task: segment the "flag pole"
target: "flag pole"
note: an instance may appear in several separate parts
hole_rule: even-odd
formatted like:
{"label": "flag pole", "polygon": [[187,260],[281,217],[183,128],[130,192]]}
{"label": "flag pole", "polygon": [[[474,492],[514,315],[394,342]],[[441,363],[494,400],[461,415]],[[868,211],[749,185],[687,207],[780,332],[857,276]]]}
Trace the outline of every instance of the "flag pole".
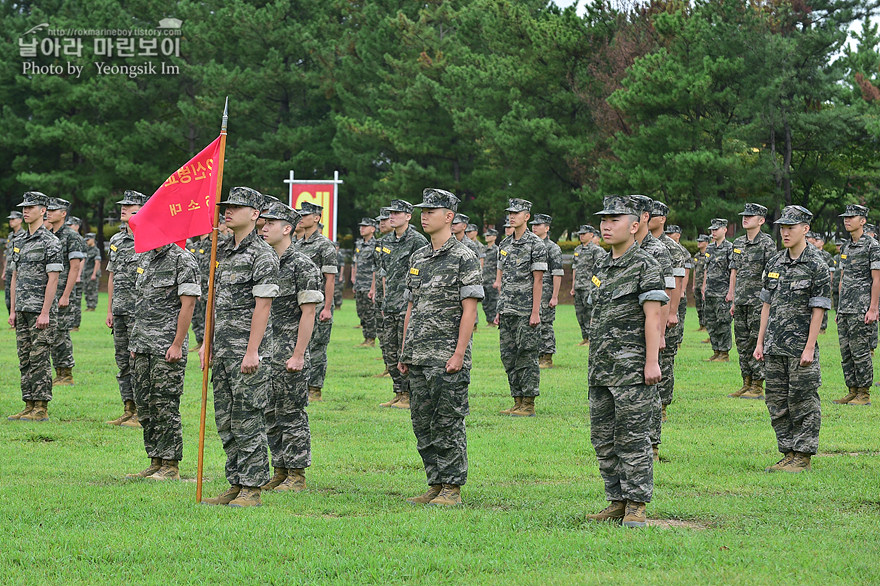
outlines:
{"label": "flag pole", "polygon": [[219,207],[215,204],[221,200],[222,184],[227,131],[228,109],[228,97],[227,95],[222,119],[218,160],[216,169],[217,177],[213,223],[211,239],[211,248],[206,308],[205,329],[203,341],[203,347],[205,362],[202,372],[202,387],[197,470],[196,503],[200,503],[202,499],[205,431],[206,425],[207,393],[209,375],[209,365],[212,353],[213,330],[214,326],[214,286],[218,239]]}

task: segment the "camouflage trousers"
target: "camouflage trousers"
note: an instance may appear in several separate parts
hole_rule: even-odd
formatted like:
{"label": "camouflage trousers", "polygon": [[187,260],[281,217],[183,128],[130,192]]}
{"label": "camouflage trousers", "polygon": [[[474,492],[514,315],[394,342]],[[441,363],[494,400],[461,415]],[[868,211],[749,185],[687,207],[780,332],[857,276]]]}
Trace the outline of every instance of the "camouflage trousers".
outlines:
{"label": "camouflage trousers", "polygon": [[732,317],[730,313],[731,303],[726,301],[723,297],[706,297],[704,305],[704,313],[706,321],[706,327],[708,331],[711,344],[713,351],[729,352],[732,346],[731,329],[731,325]]}
{"label": "camouflage trousers", "polygon": [[[306,374],[307,368],[299,372],[288,372],[283,364],[274,364],[270,392],[265,412],[268,443],[271,454],[271,463],[274,468],[301,469],[311,466],[311,439],[308,415],[305,409],[308,404],[308,389]],[[306,368],[310,362],[307,354],[305,362]]]}
{"label": "camouflage trousers", "polygon": [[687,299],[686,292],[680,301],[678,315],[679,313],[679,327],[678,332],[677,345],[679,345],[683,342],[684,332],[684,326],[687,313]]}
{"label": "camouflage trousers", "polygon": [[22,401],[52,401],[52,374],[50,358],[51,346],[55,338],[56,318],[54,311],[50,312],[49,326],[43,330],[35,327],[39,313],[16,311],[15,316],[16,343],[21,377],[21,387]]}
{"label": "camouflage trousers", "polygon": [[75,301],[71,292],[70,303],[67,307],[58,307],[57,318],[57,326],[51,352],[52,356],[52,362],[55,368],[71,368],[75,367],[74,352],[70,331],[74,326],[76,315],[73,310]]}
{"label": "camouflage trousers", "polygon": [[11,272],[7,271],[5,275],[5,290],[5,303],[7,308],[7,312],[11,314]]}
{"label": "camouflage trousers", "polygon": [[206,311],[207,293],[203,296],[196,298],[196,299],[191,322],[193,331],[196,341],[199,346],[203,343],[206,320]]}
{"label": "camouflage trousers", "polygon": [[548,303],[542,302],[540,311],[541,317],[541,324],[538,326],[540,339],[539,348],[539,354],[556,354],[556,344],[555,333],[553,325],[555,320],[556,312],[555,307],[550,307]]}
{"label": "camouflage trousers", "polygon": [[183,456],[182,426],[180,412],[180,398],[183,392],[187,356],[184,352],[182,359],[175,363],[167,363],[163,355],[136,353],[132,361],[132,383],[139,422],[143,428],[143,437],[145,450],[148,457],[180,461]]}
{"label": "camouflage trousers", "polygon": [[739,364],[742,376],[758,380],[764,380],[765,376],[763,363],[755,359],[753,355],[757,342],[763,304],[756,305],[734,305],[734,333],[739,360]]}
{"label": "camouflage trousers", "polygon": [[672,403],[675,379],[674,372],[674,364],[678,349],[679,333],[681,329],[680,324],[666,330],[665,343],[665,348],[659,351],[659,362],[661,370],[661,381],[655,386],[659,399],[658,407],[651,417],[650,439],[652,446],[661,444],[662,426],[662,415],[659,405],[666,406]]}
{"label": "camouflage trousers", "polygon": [[355,290],[356,311],[362,328],[364,339],[369,340],[375,339],[377,335],[377,321],[379,317],[376,304],[373,300],[369,299],[369,291],[363,291]]}
{"label": "camouflage trousers", "polygon": [[[880,322],[878,322],[876,327],[872,330],[871,339],[871,349],[873,350],[877,348],[878,344],[878,327],[880,327]],[[827,311],[826,314],[827,316]]]}
{"label": "camouflage trousers", "polygon": [[529,325],[529,316],[502,314],[499,318],[499,332],[501,360],[507,374],[511,396],[533,397],[539,395],[540,375],[540,370],[538,366],[538,356],[539,338],[536,334],[536,328]]}
{"label": "camouflage trousers", "polygon": [[271,367],[263,363],[254,374],[241,374],[241,358],[215,358],[213,362],[212,378],[216,428],[226,454],[226,478],[230,484],[251,487],[263,486],[269,479],[269,467],[267,430],[264,410],[268,403]]}
{"label": "camouflage trousers", "polygon": [[90,279],[85,282],[84,293],[87,308],[92,310],[97,307],[99,296],[99,278],[98,276],[95,280]]}
{"label": "camouflage trousers", "polygon": [[695,308],[696,308],[698,316],[698,320],[700,327],[706,327],[704,302],[702,288],[694,287]]}
{"label": "camouflage trousers", "polygon": [[82,310],[82,302],[85,288],[83,282],[78,282],[74,287],[71,297],[70,306],[71,304],[71,310],[73,314],[72,321],[72,328],[79,328],[81,324]]}
{"label": "camouflage trousers", "polygon": [[316,313],[314,330],[308,346],[308,352],[310,356],[310,366],[307,374],[308,386],[319,388],[323,388],[327,369],[327,348],[330,340],[333,321],[332,316],[333,309],[331,305],[331,319],[322,322],[319,318],[324,306],[323,304],[316,307]]}
{"label": "camouflage trousers", "polygon": [[591,312],[587,300],[589,296],[589,290],[576,289],[574,295],[574,301],[576,316],[580,329],[583,340],[589,340],[589,331]]}
{"label": "camouflage trousers", "polygon": [[380,333],[383,358],[387,369],[393,381],[393,391],[397,393],[408,392],[409,388],[407,377],[396,368],[399,360],[399,353],[405,333],[403,329],[405,313],[385,313],[383,319],[383,325]]}
{"label": "camouflage trousers", "polygon": [[766,404],[770,415],[771,423],[776,435],[779,452],[784,453],[795,451],[808,454],[816,454],[821,423],[821,413],[818,389],[821,384],[821,378],[819,360],[819,350],[817,346],[814,361],[810,366],[804,367],[799,366],[799,358],[775,355],[765,356],[766,390]]}
{"label": "camouflage trousers", "polygon": [[873,383],[873,366],[871,354],[871,336],[877,333],[877,323],[864,324],[864,313],[857,314],[837,314],[837,321],[842,367],[845,381],[847,388],[858,387],[871,387]]}
{"label": "camouflage trousers", "polygon": [[418,451],[423,461],[428,485],[448,484],[461,485],[466,484],[468,463],[465,418],[469,414],[468,389],[470,379],[469,370],[462,370],[456,373],[447,373],[444,366],[420,366],[412,365],[409,370],[411,418]]}
{"label": "camouflage trousers", "polygon": [[659,396],[654,386],[639,385],[616,387],[594,386],[589,387],[590,429],[591,442],[595,450],[605,487],[606,501],[632,500],[638,502],[650,502],[653,494],[653,461],[650,437],[651,419],[659,408]]}
{"label": "camouflage trousers", "polygon": [[337,281],[334,288],[334,306],[337,308],[341,308],[343,301],[343,297],[344,283]]}
{"label": "camouflage trousers", "polygon": [[134,316],[118,315],[114,314],[112,331],[114,342],[115,356],[116,364],[118,369],[116,377],[122,401],[135,400],[131,377],[131,361],[129,347],[130,334],[134,321]]}
{"label": "camouflage trousers", "polygon": [[484,287],[484,297],[482,300],[482,305],[486,320],[487,323],[493,323],[496,315],[497,315],[498,290],[493,287],[491,283]]}

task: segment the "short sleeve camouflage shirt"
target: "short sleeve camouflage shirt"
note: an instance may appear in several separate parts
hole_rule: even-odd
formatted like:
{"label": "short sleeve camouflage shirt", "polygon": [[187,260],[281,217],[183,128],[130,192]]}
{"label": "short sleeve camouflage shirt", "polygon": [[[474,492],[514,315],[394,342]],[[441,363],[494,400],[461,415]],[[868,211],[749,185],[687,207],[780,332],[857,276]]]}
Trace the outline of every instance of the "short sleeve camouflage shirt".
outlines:
{"label": "short sleeve camouflage shirt", "polygon": [[290,245],[280,258],[278,278],[279,294],[273,301],[271,313],[271,320],[275,345],[275,361],[283,364],[292,356],[297,340],[299,325],[302,314],[301,305],[313,303],[319,306],[324,300],[322,274],[310,259]]}
{"label": "short sleeve camouflage shirt", "polygon": [[845,242],[841,249],[841,277],[842,281],[839,302],[838,314],[852,314],[865,313],[869,308],[871,300],[872,270],[880,270],[880,245],[872,238],[864,234],[855,243],[850,239]]}
{"label": "short sleeve camouflage shirt", "polygon": [[385,290],[382,310],[386,313],[402,313],[406,311],[407,304],[404,293],[406,285],[406,278],[410,265],[410,258],[415,251],[427,245],[427,239],[409,225],[406,230],[399,239],[393,231],[379,243],[380,253],[380,263],[381,271],[385,279]]}
{"label": "short sleeve camouflage shirt", "polygon": [[135,290],[136,272],[138,259],[134,249],[134,238],[128,230],[122,230],[111,237],[109,260],[107,267],[107,271],[113,274],[113,294],[111,311],[113,315],[133,316],[135,312],[136,298]]}
{"label": "short sleeve camouflage shirt", "polygon": [[[11,260],[16,277],[15,292],[15,311],[40,313],[45,299],[45,291],[48,280],[48,273],[53,272],[61,273],[63,266],[61,245],[57,238],[48,230],[42,226],[32,234],[26,231],[16,238]],[[51,311],[55,311],[57,307],[53,302]]]}
{"label": "short sleeve camouflage shirt", "polygon": [[766,265],[777,253],[776,247],[771,237],[765,233],[759,232],[753,240],[749,241],[746,235],[741,236],[735,240],[732,246],[730,269],[737,270],[734,297],[734,305],[752,306],[761,304],[760,295],[763,284],[762,280]]}
{"label": "short sleeve camouflage shirt", "polygon": [[502,315],[512,315],[527,316],[531,314],[532,308],[533,272],[537,271],[548,272],[547,248],[539,237],[527,229],[519,239],[515,239],[515,234],[507,237],[499,245],[498,268],[502,273],[497,312]]}
{"label": "short sleeve camouflage shirt", "polygon": [[357,291],[369,291],[372,284],[372,280],[375,264],[375,257],[376,239],[372,238],[368,241],[359,240],[356,244],[355,249],[354,259],[357,269],[353,290]]}
{"label": "short sleeve camouflage shirt", "polygon": [[725,297],[729,289],[730,272],[733,253],[733,245],[725,239],[720,246],[714,242],[710,242],[706,250],[706,289],[704,293],[706,297]]}
{"label": "short sleeve camouflage shirt", "polygon": [[79,260],[84,261],[86,257],[87,247],[84,239],[75,232],[68,226],[63,224],[54,234],[61,244],[62,250],[62,260],[64,268],[59,277],[58,288],[56,296],[60,298],[66,286],[70,270],[70,260]]}

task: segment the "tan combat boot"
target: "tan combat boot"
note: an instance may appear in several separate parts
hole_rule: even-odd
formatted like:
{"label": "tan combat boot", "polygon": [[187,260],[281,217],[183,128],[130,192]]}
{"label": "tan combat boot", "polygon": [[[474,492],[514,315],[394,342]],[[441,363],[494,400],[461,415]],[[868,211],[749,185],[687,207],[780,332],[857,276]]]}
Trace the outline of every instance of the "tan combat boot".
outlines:
{"label": "tan combat boot", "polygon": [[197,352],[201,349],[202,343],[198,343],[191,347],[188,351],[188,353],[192,353]]}
{"label": "tan combat boot", "polygon": [[832,403],[837,404],[847,404],[858,396],[858,389],[855,387],[849,387],[848,390],[849,390],[848,394],[843,397],[839,399],[833,400]]}
{"label": "tan combat boot", "polygon": [[622,522],[623,526],[633,528],[642,528],[646,526],[646,504],[642,502],[637,502],[627,500],[625,514]]}
{"label": "tan combat boot", "polygon": [[869,388],[864,387],[860,387],[855,389],[858,393],[856,397],[849,402],[848,405],[865,406],[871,406],[870,396],[870,392]]}
{"label": "tan combat boot", "polygon": [[19,420],[24,416],[28,414],[33,410],[35,406],[35,402],[30,400],[25,400],[25,409],[18,413],[8,416],[7,420],[11,421],[15,421]]}
{"label": "tan combat boot", "polygon": [[788,463],[780,468],[780,471],[791,473],[799,473],[810,470],[811,457],[809,454],[797,452],[792,452],[795,454]]}
{"label": "tan combat boot", "polygon": [[306,481],[304,473],[304,469],[291,469],[287,469],[287,478],[274,490],[279,491],[293,491],[298,492],[306,489]]}
{"label": "tan combat boot", "polygon": [[610,504],[603,510],[596,514],[586,515],[586,520],[594,522],[613,522],[620,523],[625,515],[626,501],[610,501]]}
{"label": "tan combat boot", "polygon": [[790,452],[785,453],[782,459],[781,459],[776,463],[765,469],[765,472],[771,473],[780,471],[787,465],[791,462],[795,455],[793,451],[788,451]]}
{"label": "tan combat boot", "polygon": [[587,338],[583,338],[581,342],[576,345],[581,346],[587,346],[589,345],[589,341]]}
{"label": "tan combat boot", "polygon": [[659,444],[652,444],[652,453],[653,461],[656,462],[660,462],[659,449]]}
{"label": "tan combat boot", "polygon": [[274,476],[265,484],[261,486],[261,490],[265,490],[269,491],[273,490],[281,484],[288,476],[286,468],[274,467]]}
{"label": "tan combat boot", "polygon": [[58,386],[74,386],[75,384],[72,374],[72,368],[58,368],[59,375],[59,379],[57,383],[54,383]]}
{"label": "tan combat boot", "polygon": [[162,458],[151,458],[151,463],[149,467],[142,471],[138,473],[127,474],[125,478],[145,478],[150,476],[154,474],[159,471],[162,466]]}
{"label": "tan combat boot", "polygon": [[63,371],[64,371],[63,367],[56,367],[56,375],[53,379],[52,382],[53,386],[57,385],[63,380],[64,376]]}
{"label": "tan combat boot", "polygon": [[148,479],[155,480],[180,480],[179,471],[179,462],[174,460],[162,460],[162,465],[158,471],[147,477]]}
{"label": "tan combat boot", "polygon": [[427,506],[442,506],[451,507],[458,506],[462,504],[460,493],[460,486],[451,484],[443,484],[440,493],[433,499],[427,503]]}
{"label": "tan combat boot", "polygon": [[375,339],[366,339],[358,346],[363,347],[368,347],[370,348],[375,347]]}
{"label": "tan combat boot", "polygon": [[424,494],[406,499],[406,502],[414,505],[419,504],[427,504],[439,495],[442,489],[441,483],[436,485],[429,485],[428,490]]}
{"label": "tan combat boot", "polygon": [[725,351],[720,351],[714,361],[721,362],[729,362],[729,352]]}
{"label": "tan combat boot", "polygon": [[387,402],[383,403],[382,403],[378,406],[385,408],[390,408],[400,400],[400,393],[395,393],[394,398]]}
{"label": "tan combat boot", "polygon": [[400,409],[410,409],[410,392],[403,392],[399,394],[399,399],[390,407]]}
{"label": "tan combat boot", "polygon": [[552,361],[552,355],[548,354],[539,354],[539,368],[550,368],[553,366]]}
{"label": "tan combat boot", "polygon": [[516,417],[536,417],[535,406],[535,397],[523,397],[520,407],[511,412],[509,416]]}
{"label": "tan combat boot", "polygon": [[135,411],[128,419],[120,424],[120,426],[136,428],[142,428],[142,426],[139,422],[138,413]]}
{"label": "tan combat boot", "polygon": [[34,409],[30,412],[22,416],[18,421],[43,422],[49,420],[47,409],[47,401],[34,401]]}
{"label": "tan combat boot", "polygon": [[701,331],[706,331],[706,329],[704,325],[700,325],[698,329],[694,331],[700,332]]}
{"label": "tan combat boot", "polygon": [[118,426],[132,417],[136,411],[135,403],[131,400],[125,400],[124,403],[124,411],[123,415],[116,419],[106,422],[107,424],[114,425]]}
{"label": "tan combat boot", "polygon": [[518,396],[514,397],[514,406],[504,410],[500,411],[499,414],[504,415],[511,415],[513,411],[518,410],[522,403],[524,397]]}
{"label": "tan combat boot", "polygon": [[309,396],[309,402],[318,402],[322,401],[322,388],[309,386],[308,388]]}
{"label": "tan combat boot", "polygon": [[667,412],[667,405],[661,405],[661,423],[665,423],[668,421]]}
{"label": "tan combat boot", "polygon": [[707,362],[715,361],[718,357],[720,353],[719,351],[714,351],[713,355],[710,357],[706,359],[703,360]]}
{"label": "tan combat boot", "polygon": [[381,374],[373,375],[373,378],[381,378],[390,377],[390,374],[388,370],[387,365]]}
{"label": "tan combat boot", "polygon": [[763,387],[764,383],[764,379],[753,379],[752,382],[751,389],[739,397],[743,399],[762,400],[764,399],[764,389]]}
{"label": "tan combat boot", "polygon": [[707,344],[711,343],[711,338],[707,338],[703,340],[699,343],[705,344]]}
{"label": "tan combat boot", "polygon": [[229,502],[228,506],[233,507],[257,507],[262,506],[261,497],[261,489],[258,487],[242,487],[241,490],[236,498]]}
{"label": "tan combat boot", "polygon": [[207,505],[227,505],[237,497],[242,490],[242,487],[238,485],[233,485],[225,491],[216,497],[208,498],[201,501],[202,504]]}
{"label": "tan combat boot", "polygon": [[738,390],[728,395],[728,397],[733,398],[738,398],[751,389],[752,381],[752,376],[743,376],[743,383],[742,387]]}

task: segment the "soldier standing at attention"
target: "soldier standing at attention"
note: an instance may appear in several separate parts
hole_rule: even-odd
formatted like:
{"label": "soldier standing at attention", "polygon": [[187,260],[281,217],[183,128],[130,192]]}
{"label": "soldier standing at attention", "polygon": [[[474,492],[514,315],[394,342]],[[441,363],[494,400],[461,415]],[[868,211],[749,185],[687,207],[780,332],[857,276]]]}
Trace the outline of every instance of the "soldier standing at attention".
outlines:
{"label": "soldier standing at attention", "polygon": [[361,238],[356,242],[352,268],[351,280],[355,296],[356,308],[364,338],[359,347],[375,347],[377,313],[375,300],[369,295],[373,284],[373,279],[375,252],[375,245],[374,236],[376,228],[376,221],[372,218],[362,218],[359,227]]}
{"label": "soldier standing at attention", "polygon": [[98,301],[98,290],[101,272],[101,254],[95,243],[96,233],[87,233],[85,236],[87,248],[86,259],[83,267],[84,290],[84,294],[86,302],[86,311],[95,312]]}
{"label": "soldier standing at attention", "polygon": [[536,330],[541,324],[541,304],[544,274],[548,268],[546,247],[538,236],[527,229],[527,223],[531,216],[531,202],[520,198],[511,198],[506,211],[512,233],[503,240],[499,246],[498,264],[494,286],[499,290],[496,321],[499,326],[500,356],[508,378],[511,395],[514,400],[514,406],[501,411],[500,414],[518,417],[535,417],[535,398],[539,395],[540,371],[538,364],[539,337]]}
{"label": "soldier standing at attention", "polygon": [[830,306],[830,274],[827,266],[814,247],[807,244],[805,238],[813,214],[801,206],[787,206],[775,223],[781,225],[780,231],[785,249],[774,256],[767,265],[761,293],[762,307],[760,329],[753,356],[765,362],[766,386],[766,402],[782,459],[765,471],[799,473],[810,469],[811,456],[817,453],[821,416],[818,388],[821,384],[818,337],[823,315]]}
{"label": "soldier standing at attention", "polygon": [[279,258],[279,296],[273,300],[271,311],[272,334],[275,344],[271,367],[270,397],[265,412],[268,440],[274,475],[261,489],[281,491],[300,491],[306,489],[305,470],[311,463],[309,419],[305,409],[308,404],[308,386],[306,377],[309,343],[315,323],[316,306],[325,300],[322,293],[323,279],[320,272],[313,262],[291,245],[291,235],[300,218],[297,212],[281,202],[274,202],[261,215],[265,221],[262,231],[263,238],[275,251]]}
{"label": "soldier standing at attention", "polygon": [[423,192],[421,223],[423,229],[431,238],[431,244],[418,250],[411,256],[406,285],[407,310],[405,318],[405,335],[397,368],[408,375],[411,398],[411,418],[418,449],[426,472],[428,489],[424,494],[408,499],[408,503],[434,506],[455,506],[461,504],[460,489],[467,481],[467,457],[465,419],[469,411],[468,394],[471,365],[471,342],[478,301],[483,297],[481,268],[477,256],[451,235],[451,225],[460,200],[449,191],[427,188]]}
{"label": "soldier standing at attention", "polygon": [[732,345],[731,334],[731,309],[734,296],[734,285],[731,275],[731,266],[733,254],[733,245],[725,239],[728,223],[726,219],[714,218],[709,228],[713,240],[707,247],[706,267],[703,284],[704,300],[704,309],[710,342],[714,353],[707,361],[729,362],[729,349]]}
{"label": "soldier standing at attention", "polygon": [[871,353],[871,335],[876,334],[880,296],[880,244],[864,232],[868,208],[862,205],[846,205],[845,212],[840,215],[850,238],[843,245],[841,251],[839,305],[836,315],[843,372],[849,393],[833,403],[866,406],[870,405],[870,390],[873,383],[873,367]]}
{"label": "soldier standing at attention", "polygon": [[541,324],[539,328],[539,368],[553,368],[552,358],[556,351],[556,344],[554,326],[559,291],[564,274],[561,249],[558,245],[549,238],[549,232],[552,221],[551,216],[544,214],[536,214],[534,218],[530,223],[532,230],[542,241],[547,249],[548,257],[548,270],[544,272],[543,277],[541,312]]}
{"label": "soldier standing at attention", "polygon": [[302,236],[294,244],[297,250],[307,256],[319,269],[323,276],[322,288],[324,295],[324,305],[316,307],[316,321],[309,348],[310,365],[307,375],[310,401],[321,401],[323,388],[327,369],[327,347],[330,341],[334,303],[334,295],[338,265],[337,251],[334,244],[320,232],[318,225],[324,207],[307,202],[303,202],[299,211],[301,218],[298,227],[302,229]]}
{"label": "soldier standing at attention", "polygon": [[410,396],[406,375],[398,369],[399,355],[404,335],[404,323],[407,306],[405,295],[407,274],[410,267],[409,260],[413,252],[427,245],[427,240],[409,224],[414,206],[405,200],[394,199],[389,207],[391,232],[381,242],[379,264],[384,286],[382,342],[386,368],[393,381],[394,399],[379,406],[410,409]]}
{"label": "soldier standing at attention", "polygon": [[136,308],[136,298],[135,285],[138,267],[133,236],[127,224],[129,219],[147,202],[148,196],[134,190],[125,190],[122,200],[117,202],[120,206],[121,230],[110,238],[110,252],[107,270],[109,274],[108,283],[108,304],[106,324],[112,331],[115,350],[115,360],[118,368],[117,379],[124,410],[120,418],[106,422],[112,425],[124,425],[128,427],[141,427],[138,421],[135,399],[131,381],[131,358],[129,348],[131,330],[133,326]]}
{"label": "soldier standing at attention", "polygon": [[74,327],[77,314],[72,299],[73,291],[83,261],[86,255],[85,241],[65,224],[70,202],[61,198],[50,198],[47,214],[48,220],[52,226],[52,231],[62,246],[62,261],[65,267],[60,274],[56,294],[58,305],[56,335],[52,350],[52,358],[57,376],[52,383],[64,386],[73,385],[72,369],[75,365],[73,346],[69,331]]}
{"label": "soldier standing at attention", "polygon": [[[384,322],[383,311],[385,290],[384,285],[384,277],[382,276],[381,259],[384,254],[383,249],[388,247],[384,244],[388,239],[392,231],[390,224],[390,208],[382,207],[376,219],[378,224],[379,236],[374,239],[375,244],[374,249],[372,282],[369,295],[375,302],[376,308],[376,331],[382,355],[383,365],[383,372],[372,377],[377,378],[390,377],[387,365],[390,359],[384,340]],[[397,398],[396,394],[391,403],[395,402]]]}
{"label": "soldier standing at attention", "polygon": [[485,255],[483,260],[482,275],[484,286],[484,296],[482,300],[482,304],[488,327],[495,327],[494,318],[497,313],[498,290],[492,286],[495,280],[495,271],[497,270],[498,248],[496,244],[498,232],[494,229],[487,229],[484,233],[486,244],[484,249]]}
{"label": "soldier standing at attention", "polygon": [[186,248],[193,254],[199,269],[201,294],[196,301],[192,316],[192,329],[196,340],[196,344],[188,352],[197,352],[203,342],[205,330],[208,283],[210,272],[211,238],[210,232],[195,239]]}
{"label": "soldier standing at attention", "polygon": [[596,514],[586,516],[588,520],[617,522],[629,527],[646,527],[646,503],[651,502],[653,491],[653,461],[651,455],[651,435],[657,400],[656,384],[662,379],[659,358],[662,316],[660,309],[668,300],[666,284],[658,263],[647,250],[636,244],[635,236],[643,216],[643,204],[630,196],[609,196],[604,199],[604,209],[599,212],[603,240],[611,246],[611,252],[595,266],[590,299],[592,310],[592,329],[596,334],[591,342],[588,369],[591,441],[596,453],[609,507]]}
{"label": "soldier standing at attention", "polygon": [[767,207],[754,203],[746,203],[743,212],[740,213],[746,234],[734,240],[730,267],[731,281],[734,285],[734,300],[731,314],[734,320],[734,331],[743,383],[742,387],[728,396],[733,398],[754,399],[762,399],[764,395],[764,368],[762,363],[753,356],[760,326],[763,303],[760,299],[765,269],[770,260],[777,254],[776,247],[771,237],[760,230],[765,221]]}
{"label": "soldier standing at attention", "polygon": [[465,232],[465,236],[471,240],[480,250],[483,259],[485,256],[485,245],[481,243],[478,239],[478,228],[476,224],[472,223],[468,223]]}
{"label": "soldier standing at attention", "polygon": [[23,220],[22,212],[17,211],[13,211],[8,216],[10,231],[6,238],[4,259],[1,273],[3,274],[5,285],[5,301],[8,312],[11,314],[11,286],[12,264],[10,260],[13,253],[14,243],[14,239],[23,234],[22,226]]}
{"label": "soldier standing at attention", "polygon": [[698,315],[699,327],[697,331],[706,331],[703,289],[703,285],[705,278],[706,259],[708,255],[706,251],[710,238],[708,235],[700,234],[697,239],[698,251],[693,260],[694,264],[694,281],[693,285],[694,293],[695,305]]}
{"label": "soldier standing at attention", "polygon": [[334,288],[334,305],[336,310],[340,310],[343,302],[344,280],[344,274],[345,258],[341,252],[339,243],[335,241],[333,243],[336,250],[337,260],[337,271],[336,282]]}
{"label": "soldier standing at attention", "polygon": [[834,264],[834,269],[832,272],[832,308],[836,313],[839,301],[839,290],[841,271],[841,251],[844,240],[836,238],[834,242],[836,249],[836,254],[833,258]]}
{"label": "soldier standing at attention", "polygon": [[[71,331],[78,331],[81,324],[82,304],[84,289],[83,278],[85,274],[84,267],[86,259],[85,256],[80,266],[80,270],[76,276],[70,305],[73,314]],[[74,216],[69,216],[65,223],[76,235],[81,236],[82,219]],[[84,236],[82,239],[85,246],[84,252],[88,253],[88,246],[85,242]]]}
{"label": "soldier standing at attention", "polygon": [[[482,245],[466,235],[470,227],[474,226],[474,233],[476,230],[476,226],[469,223],[470,219],[466,214],[457,213],[453,221],[451,229],[453,235],[459,241],[475,253],[482,269],[485,259],[485,255]],[[473,327],[476,329],[478,324],[477,318]]]}
{"label": "soldier standing at attention", "polygon": [[577,345],[586,347],[589,343],[589,332],[590,318],[587,300],[594,267],[599,260],[605,256],[606,252],[599,246],[593,242],[594,235],[596,231],[591,225],[581,225],[577,233],[581,243],[575,249],[573,253],[572,278],[572,285],[571,294],[574,300],[576,315],[582,335],[582,341]]}
{"label": "soldier standing at attention", "polygon": [[225,207],[226,223],[233,235],[217,249],[215,308],[215,324],[211,358],[205,355],[205,345],[199,351],[200,364],[204,368],[206,359],[213,362],[212,377],[216,427],[226,454],[226,477],[231,487],[216,497],[203,500],[204,504],[242,507],[261,506],[261,487],[269,481],[268,441],[264,410],[268,404],[272,373],[270,364],[274,351],[270,318],[272,300],[279,295],[278,275],[279,260],[272,248],[254,232],[256,221],[265,204],[262,194],[248,187],[232,187],[227,199],[217,204]]}
{"label": "soldier standing at attention", "polygon": [[39,192],[26,192],[20,205],[26,229],[14,239],[9,261],[11,266],[11,312],[7,323],[16,329],[16,340],[21,378],[21,391],[25,409],[7,418],[13,421],[48,421],[48,404],[52,399],[52,388],[50,354],[55,335],[56,317],[56,291],[59,274],[63,268],[61,243],[43,225],[43,217],[49,204],[49,197]]}
{"label": "soldier standing at attention", "polygon": [[145,470],[127,476],[160,480],[179,480],[179,464],[183,455],[182,427],[180,413],[180,398],[183,393],[187,356],[188,332],[196,300],[201,294],[199,269],[195,257],[186,250],[174,244],[169,244],[137,255],[136,284],[136,310],[129,340],[132,355],[131,376],[139,422],[142,426],[145,451],[151,462]]}
{"label": "soldier standing at attention", "polygon": [[690,279],[690,275],[694,268],[694,263],[689,251],[685,247],[680,244],[681,234],[681,228],[676,225],[668,225],[664,230],[664,234],[670,238],[678,247],[679,253],[684,255],[685,261],[684,267],[685,273],[682,283],[682,287],[681,298],[678,307],[678,316],[679,320],[678,331],[678,346],[682,344],[684,333],[684,325],[687,312],[687,287]]}

